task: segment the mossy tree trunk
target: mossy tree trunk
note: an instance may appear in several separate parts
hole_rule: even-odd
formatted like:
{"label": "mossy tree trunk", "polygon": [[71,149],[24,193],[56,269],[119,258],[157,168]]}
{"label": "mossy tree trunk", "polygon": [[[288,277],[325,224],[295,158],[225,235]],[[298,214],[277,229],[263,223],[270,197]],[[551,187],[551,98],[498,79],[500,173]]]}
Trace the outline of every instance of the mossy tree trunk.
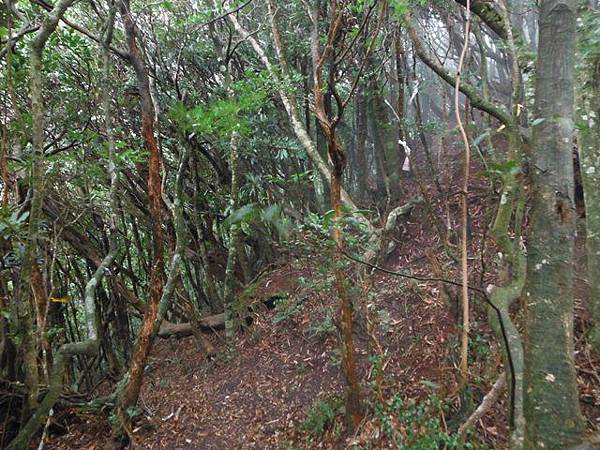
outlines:
{"label": "mossy tree trunk", "polygon": [[546,0],[540,3],[539,26],[540,30],[535,93],[535,116],[538,122],[534,129],[534,144],[530,172],[532,185],[527,277],[525,289],[528,309],[526,321],[524,403],[524,411],[526,422],[525,449],[565,449],[579,441],[584,425],[579,408],[573,350],[573,272],[575,231],[574,198],[574,179],[572,157],[574,70],[576,9],[575,0]]}
{"label": "mossy tree trunk", "polygon": [[[516,171],[511,169],[502,174],[503,187],[496,217],[490,233],[500,251],[499,278],[502,285],[492,289],[490,293],[490,306],[488,312],[491,326],[503,344],[505,365],[509,387],[509,449],[518,450],[523,448],[524,442],[525,422],[523,408],[523,390],[524,362],[522,338],[510,315],[511,305],[521,296],[526,278],[526,256],[521,248],[522,226],[526,202],[526,190],[520,187]],[[521,72],[517,62],[517,48],[512,31],[506,2],[501,2],[500,12],[507,27],[507,50],[511,64],[512,94],[512,126],[507,128],[509,147],[509,160],[518,163],[518,168],[523,166],[523,142],[518,129],[522,87],[521,80]],[[509,227],[514,216],[513,237]],[[486,84],[488,76],[482,76]]]}
{"label": "mossy tree trunk", "polygon": [[30,55],[32,130],[32,165],[30,187],[32,194],[29,212],[29,224],[20,276],[20,285],[17,303],[17,328],[20,339],[20,344],[24,358],[25,381],[28,391],[28,395],[25,402],[24,413],[24,419],[36,408],[39,385],[37,358],[38,347],[35,336],[34,325],[34,291],[44,287],[34,285],[39,278],[33,276],[35,270],[40,234],[40,225],[44,200],[46,165],[44,155],[44,122],[45,108],[43,96],[43,71],[42,56],[49,38],[56,28],[60,19],[74,1],[64,0],[58,3],[43,20],[31,43]]}
{"label": "mossy tree trunk", "polygon": [[[326,162],[319,153],[305,126],[301,120],[298,111],[297,103],[282,86],[285,84],[282,81],[288,80],[289,74],[286,70],[287,65],[283,63],[284,57],[281,46],[281,42],[274,42],[276,52],[279,58],[282,74],[270,61],[264,49],[256,38],[243,27],[235,14],[230,14],[226,16],[230,21],[242,39],[248,41],[259,58],[273,79],[279,87],[278,92],[279,96],[288,115],[293,132],[305,150],[308,156],[321,176],[329,182],[332,176],[331,171]],[[344,204],[352,209],[358,209],[352,199],[342,187],[341,192],[341,198]],[[229,0],[223,3],[224,7],[231,8],[231,3]],[[272,16],[270,18],[274,27]]]}
{"label": "mossy tree trunk", "polygon": [[[239,325],[238,317],[240,312],[240,305],[236,296],[236,264],[242,265],[244,247],[241,223],[236,222],[231,224],[229,231],[229,241],[223,293],[224,308],[225,333],[228,351],[233,352],[235,348],[236,331]],[[230,192],[230,198],[229,202],[232,214],[240,207],[240,183],[242,176],[240,172],[240,142],[239,123],[232,124],[233,128],[230,134],[229,167],[231,173]],[[233,81],[233,68],[232,59],[233,55],[225,52],[225,46],[218,40],[214,26],[210,24],[210,34],[212,39],[223,70],[224,80],[224,87],[227,93],[227,97],[230,101],[235,102],[235,93],[232,87]],[[216,12],[220,9],[217,1],[213,3]],[[244,272],[244,278],[247,278],[247,268]]]}
{"label": "mossy tree trunk", "polygon": [[[96,290],[111,267],[118,252],[116,219],[118,172],[116,165],[115,147],[112,129],[112,118],[110,104],[111,95],[110,82],[111,65],[109,51],[109,47],[112,40],[115,11],[114,4],[112,3],[107,17],[103,41],[103,62],[104,80],[103,103],[105,115],[105,123],[109,153],[108,173],[110,180],[110,198],[111,216],[109,246],[109,251],[85,286],[84,295],[84,302],[87,333],[87,339],[62,345],[54,357],[52,368],[48,381],[48,391],[34,413],[21,428],[16,438],[9,444],[8,449],[19,449],[26,448],[38,429],[43,425],[62,392],[63,380],[68,363],[71,358],[77,355],[95,356],[98,352],[100,344],[97,322],[96,307]],[[73,1],[65,1],[56,5],[45,22],[37,37],[46,36],[46,41],[57,25],[58,21]],[[37,42],[32,53],[40,53],[31,58],[37,65],[41,60],[41,52],[46,44]],[[41,89],[41,71],[40,78],[37,88]],[[36,92],[40,97],[41,102],[41,92]]]}
{"label": "mossy tree trunk", "polygon": [[[239,253],[241,240],[242,239],[240,223],[233,223],[229,231],[229,245],[224,284],[225,320],[225,332],[228,348],[231,351],[235,349],[235,338],[238,320],[239,306],[236,296],[235,287],[236,283],[235,270],[236,263],[240,257]],[[240,137],[238,131],[233,131],[230,142],[230,168],[232,176],[231,178],[230,201],[232,212],[239,208],[239,190],[240,184],[239,175],[239,143]]]}

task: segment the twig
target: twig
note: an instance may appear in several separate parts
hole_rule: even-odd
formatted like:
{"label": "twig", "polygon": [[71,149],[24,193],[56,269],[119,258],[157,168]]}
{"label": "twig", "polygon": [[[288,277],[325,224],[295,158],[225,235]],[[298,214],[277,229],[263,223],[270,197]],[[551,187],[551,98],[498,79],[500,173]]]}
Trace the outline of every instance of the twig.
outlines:
{"label": "twig", "polygon": [[40,442],[38,446],[38,450],[43,450],[48,431],[52,416],[53,416],[54,412],[53,408],[51,408],[48,415],[48,418],[45,425],[41,438]]}
{"label": "twig", "polygon": [[481,403],[478,407],[464,423],[458,428],[458,434],[462,435],[486,414],[493,405],[495,404],[506,385],[506,372],[503,372],[498,378],[492,387],[490,391],[486,394]]}
{"label": "twig", "polygon": [[464,172],[462,206],[461,252],[462,292],[462,301],[463,323],[461,339],[461,354],[460,365],[461,385],[464,389],[467,383],[468,371],[468,344],[470,327],[468,281],[468,244],[467,240],[468,216],[468,193],[470,169],[470,149],[469,140],[463,124],[460,112],[460,87],[462,72],[469,44],[470,30],[470,0],[466,0],[466,20],[464,34],[464,42],[460,58],[456,77],[455,92],[455,114],[457,122],[464,145],[465,150],[464,157]]}
{"label": "twig", "polygon": [[230,15],[238,12],[250,4],[254,0],[248,0],[241,5],[223,13],[220,15],[200,24],[194,28],[192,32],[197,32],[202,28],[218,21],[225,18]]}
{"label": "twig", "polygon": [[[401,272],[393,271],[360,259],[342,250],[342,254],[348,259],[357,263],[365,265],[375,270],[392,275],[425,282],[440,282],[449,284],[460,287],[464,287],[462,283],[447,279],[435,277],[423,277]],[[480,294],[488,302],[488,295],[484,290],[471,286],[467,285],[467,289]]]}

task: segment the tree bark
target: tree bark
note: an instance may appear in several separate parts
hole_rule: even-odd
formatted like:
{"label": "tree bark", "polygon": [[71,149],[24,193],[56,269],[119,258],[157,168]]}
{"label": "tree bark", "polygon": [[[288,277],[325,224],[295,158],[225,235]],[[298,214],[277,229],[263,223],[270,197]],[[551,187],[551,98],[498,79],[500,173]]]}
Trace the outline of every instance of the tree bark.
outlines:
{"label": "tree bark", "polygon": [[45,107],[43,97],[43,74],[42,57],[47,41],[56,28],[61,17],[72,4],[74,0],[61,0],[57,4],[43,20],[31,44],[30,60],[31,68],[32,145],[32,152],[33,160],[31,178],[32,199],[29,214],[29,224],[20,277],[19,297],[17,303],[17,321],[18,331],[21,338],[21,346],[24,356],[25,380],[28,390],[28,396],[23,410],[26,417],[37,405],[38,385],[37,348],[34,329],[33,306],[33,292],[36,288],[33,274],[38,244],[45,187],[44,122]]}
{"label": "tree bark", "polygon": [[[332,175],[330,179],[330,190],[331,206],[334,211],[334,224],[332,228],[332,238],[335,244],[333,259],[335,286],[339,297],[341,309],[341,336],[343,373],[346,381],[346,414],[352,427],[356,428],[362,419],[363,414],[353,338],[353,304],[348,291],[347,278],[343,270],[344,254],[344,241],[341,220],[343,216],[341,188],[343,174],[346,163],[346,155],[336,136],[336,127],[340,121],[331,120],[326,111],[323,92],[323,67],[332,52],[343,22],[345,2],[334,0],[331,5],[331,20],[328,30],[327,42],[323,50],[320,49],[319,34],[313,32],[311,42],[311,50],[314,62],[313,73],[314,82],[315,114],[326,137],[328,154],[332,165]],[[318,30],[319,22],[319,15],[314,8],[311,11],[312,26]],[[337,118],[341,117],[343,111],[337,111]],[[335,85],[329,87],[335,90]]]}
{"label": "tree bark", "polygon": [[356,92],[354,102],[355,128],[355,156],[356,178],[356,186],[359,201],[364,204],[368,202],[370,197],[367,180],[370,174],[370,172],[367,161],[367,105],[364,90],[364,83],[360,84]]}
{"label": "tree bark", "polygon": [[541,2],[539,24],[540,33],[535,92],[535,117],[543,121],[534,127],[534,149],[531,160],[531,178],[532,186],[527,278],[525,289],[528,309],[526,324],[524,402],[526,424],[525,449],[564,449],[579,442],[584,425],[579,406],[574,362],[573,323],[574,290],[573,285],[574,246],[575,238],[574,189],[572,154],[576,4],[574,0],[546,0]]}
{"label": "tree bark", "polygon": [[136,348],[131,360],[129,371],[125,378],[116,408],[116,412],[120,423],[113,430],[114,437],[119,438],[123,430],[121,426],[128,432],[130,419],[127,415],[127,410],[135,405],[138,399],[143,377],[145,364],[151,348],[151,337],[157,316],[163,288],[162,280],[163,270],[163,242],[161,222],[161,190],[160,155],[154,132],[155,109],[151,96],[148,72],[144,58],[138,46],[136,39],[138,31],[131,13],[129,0],[122,0],[120,6],[120,12],[125,31],[129,53],[129,59],[134,69],[137,80],[141,106],[142,134],[145,149],[149,152],[148,171],[148,197],[152,228],[153,256],[151,268],[147,307],[139,333]]}
{"label": "tree bark", "polygon": [[[314,143],[310,137],[305,126],[300,119],[295,102],[283,87],[280,87],[278,92],[289,118],[294,133],[323,178],[329,181],[332,175],[326,163],[318,152]],[[278,82],[278,86],[283,86],[280,77],[268,58],[264,50],[256,39],[246,30],[242,26],[235,15],[227,15],[236,30],[244,40],[248,40],[261,61],[265,66],[273,78]],[[341,200],[352,209],[358,209],[346,191],[342,188],[341,193]],[[280,49],[276,51],[281,55]],[[283,76],[288,76],[285,72]],[[228,1],[225,5],[229,5]]]}
{"label": "tree bark", "polygon": [[580,158],[581,174],[584,190],[586,221],[586,239],[588,274],[590,289],[590,306],[593,322],[589,337],[592,344],[600,355],[600,50],[592,50],[597,44],[593,40],[599,33],[592,19],[600,17],[600,10],[591,10],[586,4],[581,13],[582,23],[578,34],[579,66],[577,81],[577,91],[578,105],[577,112],[578,134],[578,143]]}
{"label": "tree bark", "polygon": [[[110,87],[107,81],[110,73],[110,65],[108,49],[112,39],[115,10],[111,8],[107,20],[106,31],[104,41],[104,62],[105,100],[104,105],[110,158],[108,166],[108,171],[111,182],[110,190],[111,210],[111,225],[110,250],[87,283],[84,292],[84,301],[87,332],[87,339],[62,345],[54,357],[51,373],[49,377],[48,391],[36,411],[20,430],[18,436],[9,444],[8,449],[15,450],[25,448],[38,430],[47,420],[49,414],[62,392],[64,376],[68,361],[75,355],[95,356],[99,348],[98,332],[95,295],[96,289],[112,265],[117,253],[117,241],[115,211],[118,174],[115,163],[114,143],[112,139],[112,125],[109,105],[110,93]],[[59,19],[72,2],[60,2],[49,15],[55,20],[54,29]],[[45,23],[38,34],[45,32]],[[40,215],[42,209],[40,204]]]}

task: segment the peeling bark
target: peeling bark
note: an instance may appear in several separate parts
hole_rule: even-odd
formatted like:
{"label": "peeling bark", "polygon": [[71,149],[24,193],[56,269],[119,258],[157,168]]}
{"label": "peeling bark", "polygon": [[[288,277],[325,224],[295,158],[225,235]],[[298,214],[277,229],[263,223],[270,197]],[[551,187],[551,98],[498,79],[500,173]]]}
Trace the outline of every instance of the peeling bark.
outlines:
{"label": "peeling bark", "polygon": [[144,59],[137,42],[138,31],[131,13],[129,0],[123,0],[120,4],[120,12],[125,31],[129,52],[129,60],[135,71],[140,99],[142,126],[141,131],[145,149],[149,152],[148,171],[148,197],[152,228],[153,258],[150,271],[150,282],[147,306],[139,333],[136,348],[131,360],[129,370],[120,389],[116,412],[120,422],[113,430],[115,437],[120,438],[123,430],[128,431],[130,421],[126,413],[127,409],[135,405],[138,399],[143,377],[145,364],[151,348],[151,338],[158,311],[163,288],[162,278],[163,272],[163,242],[161,222],[161,194],[160,155],[155,135],[154,128],[155,109],[151,96],[148,72]]}

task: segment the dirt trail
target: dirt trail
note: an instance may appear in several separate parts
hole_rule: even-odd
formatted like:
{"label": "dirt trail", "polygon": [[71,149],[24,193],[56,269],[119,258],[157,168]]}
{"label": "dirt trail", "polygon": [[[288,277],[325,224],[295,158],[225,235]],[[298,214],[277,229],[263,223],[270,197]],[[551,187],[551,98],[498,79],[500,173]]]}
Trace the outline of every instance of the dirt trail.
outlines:
{"label": "dirt trail", "polygon": [[[252,325],[241,334],[238,355],[228,362],[221,355],[209,361],[193,337],[158,341],[151,355],[139,404],[142,411],[141,418],[134,431],[135,449],[255,449],[302,448],[344,448],[351,439],[360,444],[361,437],[343,436],[330,432],[310,443],[300,426],[317,399],[342,393],[336,333],[326,317],[336,315],[336,296],[327,288],[313,286],[305,289],[295,288],[291,293],[292,304],[298,308],[285,320],[278,321],[281,310],[260,310]],[[386,393],[399,392],[406,398],[418,399],[428,396],[436,384],[440,396],[455,399],[456,367],[452,349],[456,349],[452,299],[445,298],[438,283],[409,281],[392,275],[379,274],[376,278],[373,310],[378,311],[379,337],[386,354],[384,387]],[[407,270],[426,276],[432,276],[427,250],[435,255],[439,243],[426,213],[421,209],[403,225],[400,238],[404,243],[390,258],[386,265],[390,269]],[[482,377],[474,381],[473,396],[476,405],[501,371],[499,358],[493,349],[496,344],[489,331],[482,302],[473,298],[472,373]],[[63,435],[53,437],[45,448],[51,449],[79,448],[84,449],[100,448],[108,434],[107,417],[64,411],[56,415]],[[600,384],[598,376],[599,358],[580,346],[577,353],[582,404],[590,424],[600,425]],[[478,424],[477,433],[489,447],[499,449],[505,446],[505,398]],[[478,202],[471,208],[474,227],[472,279],[486,283],[492,280],[480,279],[481,268],[491,265],[489,260],[477,260],[484,224],[489,222],[483,211],[493,210]],[[275,292],[301,276],[308,280],[315,280],[320,256],[313,256],[289,272],[280,271],[264,281]],[[372,375],[365,357],[367,340],[358,333],[357,339],[362,361],[363,386],[369,386]],[[579,299],[577,329],[579,335],[585,328],[585,313]],[[442,269],[448,278],[458,277],[454,264],[442,261]],[[209,337],[217,349],[223,349],[222,335],[214,334]],[[392,448],[384,441],[380,441],[381,448]],[[454,296],[453,287],[446,292]],[[370,430],[368,422],[362,431]],[[479,192],[486,192],[483,184]]]}

